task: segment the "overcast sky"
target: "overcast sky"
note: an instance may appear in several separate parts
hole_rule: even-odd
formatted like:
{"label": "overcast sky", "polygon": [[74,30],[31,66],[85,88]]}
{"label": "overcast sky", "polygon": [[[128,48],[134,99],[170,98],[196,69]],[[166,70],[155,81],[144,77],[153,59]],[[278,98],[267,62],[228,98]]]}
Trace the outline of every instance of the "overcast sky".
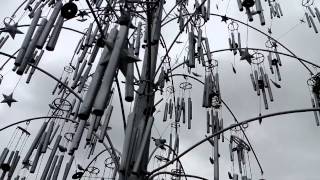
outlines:
{"label": "overcast sky", "polygon": [[[257,154],[265,173],[263,178],[278,180],[290,180],[294,179],[313,180],[319,180],[320,145],[318,138],[320,134],[320,129],[316,126],[313,113],[302,113],[269,118],[260,125],[256,123],[250,124],[246,132]],[[320,65],[319,57],[320,53],[318,48],[320,40],[319,35],[314,33],[313,29],[309,29],[307,24],[301,24],[299,20],[304,17],[304,9],[301,5],[300,0],[288,1],[281,0],[280,2],[284,15],[281,19],[276,18],[271,22],[268,8],[266,2],[262,1],[265,10],[266,26],[260,26],[258,17],[254,17],[254,22],[249,24],[265,32],[272,26],[272,36],[278,39],[298,56]],[[220,82],[222,97],[240,121],[259,115],[259,106],[263,106],[262,101],[253,90],[249,76],[250,66],[244,61],[239,61],[239,56],[233,56],[232,52],[229,51],[212,55],[219,63]],[[36,72],[30,84],[25,84],[26,74],[22,77],[14,93],[14,98],[19,101],[10,108],[5,104],[0,104],[0,111],[1,127],[26,118],[46,115],[49,109],[48,105],[55,98],[50,94],[56,82],[40,73]],[[283,81],[279,82],[283,88],[279,89],[272,86],[275,101],[269,104],[270,109],[266,111],[262,107],[262,114],[295,109],[311,108],[310,95],[306,82],[310,75],[295,59],[281,56],[283,65],[280,69]],[[186,126],[182,125],[180,129],[180,153],[203,138],[206,132],[206,111],[201,107],[203,87],[199,83],[191,81],[193,85],[191,95],[193,102],[193,112],[192,129],[188,131]],[[81,36],[78,34],[63,30],[55,51],[46,53],[39,66],[59,77],[63,68],[70,61],[74,48]],[[213,180],[213,168],[208,159],[212,154],[212,148],[209,143],[205,143],[181,159],[187,174],[194,174]],[[228,36],[227,25],[218,17],[212,17],[203,29],[210,42],[211,50],[215,50],[228,48]],[[123,133],[119,102],[117,94],[112,102],[115,107],[111,122],[112,129],[110,134],[117,149],[122,150]],[[229,16],[246,22],[246,15],[238,10],[236,1],[231,1],[228,8],[228,0],[220,1],[214,0],[210,9],[215,13]],[[14,61],[10,61],[6,68],[0,72],[4,77],[0,89],[0,93],[7,94],[12,92],[20,77],[11,71]],[[163,123],[162,119],[165,100],[157,108],[158,112],[155,116],[156,120],[153,128],[152,137],[168,138],[170,130],[169,122]],[[220,144],[220,176],[221,180],[228,179],[227,172],[232,170],[228,149],[228,141]],[[265,48],[266,37],[254,31],[249,28],[248,47]],[[11,14],[21,1],[2,0],[0,8],[0,20]],[[162,28],[162,33],[166,40],[167,46],[171,43],[174,37],[178,34],[176,20]],[[20,47],[24,35],[17,35],[15,40],[10,39],[1,51],[11,54]],[[184,43],[175,45],[169,56],[175,61],[179,51],[184,51],[177,61],[181,63],[187,51],[183,49]],[[250,152],[250,163],[252,171],[253,179],[261,178],[260,172],[256,162]],[[6,146],[14,128],[0,132],[2,147]],[[79,23],[74,19],[64,25],[83,31],[88,23]],[[226,127],[235,122],[224,106],[222,112]],[[41,123],[40,121],[31,123],[30,130],[33,134],[26,145],[30,144]],[[239,30],[242,36],[243,48],[245,44],[247,27],[240,25]],[[203,80],[204,69],[199,66],[192,71],[202,75],[201,80]],[[158,162],[152,158],[149,165],[150,170],[156,167]],[[174,78],[176,87],[185,80],[181,78]],[[77,162],[81,162],[84,167],[88,161],[76,156]],[[125,103],[125,110],[127,115],[130,111],[130,103]],[[187,37],[185,33],[178,39],[182,42],[187,41]],[[231,65],[234,61],[237,74],[233,73]],[[24,18],[20,24],[29,23],[30,19]],[[80,0],[79,7],[85,7],[85,1]],[[160,50],[159,58],[164,55],[164,50]],[[4,62],[7,57],[1,57],[0,62]],[[315,19],[316,26],[320,27],[320,23]],[[166,7],[170,7],[172,2],[167,2]],[[178,72],[187,72],[182,67]],[[22,32],[26,32],[27,28],[21,28]],[[225,135],[228,139],[230,135],[228,131]],[[283,48],[278,48],[282,52],[286,52]],[[268,70],[271,79],[275,79]],[[183,96],[179,90],[177,96]],[[164,100],[169,97],[165,93]],[[189,97],[187,92],[184,96]],[[215,9],[217,4],[219,10]],[[79,154],[88,153],[84,151]],[[190,0],[190,5],[194,2]]]}

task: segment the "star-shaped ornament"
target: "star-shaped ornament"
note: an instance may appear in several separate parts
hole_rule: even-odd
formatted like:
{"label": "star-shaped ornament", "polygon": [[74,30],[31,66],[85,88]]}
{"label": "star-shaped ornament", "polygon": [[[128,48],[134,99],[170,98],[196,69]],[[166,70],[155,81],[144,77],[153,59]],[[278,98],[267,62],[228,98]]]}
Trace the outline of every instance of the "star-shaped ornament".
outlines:
{"label": "star-shaped ornament", "polygon": [[13,39],[14,39],[16,34],[23,34],[23,32],[18,29],[18,25],[19,24],[15,23],[12,25],[8,23],[5,22],[4,25],[5,23],[5,27],[2,32],[8,32]]}
{"label": "star-shaped ornament", "polygon": [[26,169],[29,170],[32,165],[31,164],[30,160],[28,160],[28,162],[24,164],[23,165],[22,169]]}
{"label": "star-shaped ornament", "polygon": [[246,60],[250,65],[252,62],[252,58],[254,58],[253,55],[250,54],[248,50],[248,48],[246,48],[244,52],[243,52],[241,57],[240,60]]}
{"label": "star-shaped ornament", "polygon": [[87,12],[83,10],[79,10],[78,15],[79,16],[82,18],[84,18],[86,16],[90,17],[88,13]]}
{"label": "star-shaped ornament", "polygon": [[10,105],[14,102],[18,102],[13,98],[13,93],[9,94],[11,95],[7,95],[3,94],[4,99],[0,102],[3,103],[7,103],[10,108],[12,106]]}
{"label": "star-shaped ornament", "polygon": [[230,19],[225,15],[220,17],[223,19],[220,21],[227,23],[227,21]]}

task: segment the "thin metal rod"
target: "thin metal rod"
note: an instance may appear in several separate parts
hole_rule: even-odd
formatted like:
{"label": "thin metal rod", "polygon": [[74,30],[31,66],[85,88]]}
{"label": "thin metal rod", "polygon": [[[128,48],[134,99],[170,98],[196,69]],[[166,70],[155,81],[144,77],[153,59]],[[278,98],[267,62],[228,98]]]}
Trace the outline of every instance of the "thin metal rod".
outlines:
{"label": "thin metal rod", "polygon": [[118,94],[120,101],[121,110],[122,114],[123,124],[124,132],[126,129],[126,121],[124,109],[123,101],[120,87],[118,77],[117,77],[118,75],[115,76],[116,80],[116,83]]}

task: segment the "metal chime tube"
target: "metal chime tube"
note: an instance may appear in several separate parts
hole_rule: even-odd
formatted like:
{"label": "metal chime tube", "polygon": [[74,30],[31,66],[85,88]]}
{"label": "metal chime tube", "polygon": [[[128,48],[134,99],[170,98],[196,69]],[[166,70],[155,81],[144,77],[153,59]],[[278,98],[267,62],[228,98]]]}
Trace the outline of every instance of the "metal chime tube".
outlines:
{"label": "metal chime tube", "polygon": [[[44,50],[41,50],[39,55],[35,58],[35,64],[33,65],[38,66],[39,63],[44,53]],[[27,83],[29,83],[35,71],[35,69],[36,68],[32,67],[29,74],[27,79],[26,82]]]}
{"label": "metal chime tube", "polygon": [[24,164],[28,164],[29,160],[29,159],[31,156],[34,150],[38,144],[41,137],[42,137],[45,130],[47,126],[48,122],[44,122],[38,133],[35,138],[25,156],[25,157],[22,162]]}
{"label": "metal chime tube", "polygon": [[313,8],[315,9],[315,12],[318,20],[320,23],[320,12],[317,7]]}
{"label": "metal chime tube", "polygon": [[20,48],[16,59],[14,64],[17,66],[19,66],[21,63],[28,47],[31,40],[33,34],[37,26],[37,24],[40,18],[42,11],[41,9],[38,9],[35,14],[31,23],[24,39]]}
{"label": "metal chime tube", "polygon": [[0,159],[0,165],[3,164],[6,158],[8,153],[9,153],[9,149],[7,147],[5,148],[4,149],[1,154]]}
{"label": "metal chime tube", "polygon": [[267,83],[267,87],[269,96],[271,102],[273,102],[274,98],[273,100],[273,96],[272,89],[271,88],[269,79],[267,74],[265,74],[264,78],[265,76],[265,82]]}
{"label": "metal chime tube", "polygon": [[279,3],[276,3],[276,6],[281,16],[283,16],[283,12],[281,7]]}
{"label": "metal chime tube", "polygon": [[194,45],[195,47],[194,40],[194,34],[191,30],[191,32],[189,32],[188,37],[189,46],[188,59],[188,64],[187,62],[188,67],[193,68],[195,67],[195,49]]}
{"label": "metal chime tube", "polygon": [[5,36],[5,38],[1,40],[0,46],[0,50],[1,49],[8,39],[9,37],[9,35]]}
{"label": "metal chime tube", "polygon": [[252,83],[254,91],[258,90],[256,89],[257,87],[255,83],[255,79],[252,73],[250,73],[250,76]]}
{"label": "metal chime tube", "polygon": [[239,10],[242,11],[243,11],[243,8],[241,0],[237,0]]}
{"label": "metal chime tube", "polygon": [[134,64],[132,63],[128,63],[127,66],[125,87],[125,100],[128,102],[132,102],[134,98]]}
{"label": "metal chime tube", "polygon": [[239,178],[238,174],[235,174],[234,172],[233,176],[233,180],[238,180],[238,176]]}
{"label": "metal chime tube", "polygon": [[36,48],[36,43],[44,29],[45,25],[47,24],[47,20],[46,19],[42,19],[40,23],[40,25],[37,29],[35,33],[35,34],[30,42],[26,51],[19,67],[16,73],[19,75],[22,75],[26,68],[28,63],[32,60],[32,57],[34,52]]}
{"label": "metal chime tube", "polygon": [[31,18],[33,18],[35,16],[35,12],[39,9],[42,9],[38,7],[41,5],[42,1],[38,1],[33,8],[32,11],[31,10],[28,16]]}
{"label": "metal chime tube", "polygon": [[97,94],[96,99],[94,103],[93,109],[93,113],[97,115],[102,115],[106,105],[106,102],[110,96],[111,88],[114,78],[116,72],[118,68],[120,58],[119,58],[121,50],[127,38],[128,32],[128,26],[126,25],[121,25],[120,28],[113,50],[111,54],[109,62],[104,75],[100,89]]}
{"label": "metal chime tube", "polygon": [[79,123],[73,138],[72,141],[70,149],[68,153],[69,155],[73,155],[74,151],[78,149],[82,135],[85,127],[86,121],[81,119]]}
{"label": "metal chime tube", "polygon": [[180,97],[178,97],[177,100],[177,102],[175,114],[175,120],[176,122],[180,122],[181,108],[180,101]]}
{"label": "metal chime tube", "polygon": [[234,157],[232,144],[232,140],[230,140],[229,147],[230,159],[232,163],[234,161]]}
{"label": "metal chime tube", "polygon": [[318,33],[318,30],[312,17],[310,16],[309,15],[310,21],[315,32],[316,33]]}
{"label": "metal chime tube", "polygon": [[99,142],[103,142],[107,129],[109,125],[110,120],[113,110],[113,106],[111,105],[109,105],[106,111],[106,112],[103,124],[101,127],[101,129],[99,137]]}
{"label": "metal chime tube", "polygon": [[54,130],[50,138],[49,144],[51,144],[51,142],[52,142],[60,127],[59,123]]}
{"label": "metal chime tube", "polygon": [[72,86],[70,87],[74,89],[76,88],[79,81],[86,65],[87,63],[86,59],[84,62],[83,61],[81,67],[77,73],[77,75],[73,82]]}
{"label": "metal chime tube", "polygon": [[154,116],[153,118],[152,116],[148,118],[148,120],[145,130],[143,134],[142,140],[138,151],[137,157],[135,163],[133,167],[133,173],[137,173],[143,156],[144,150],[146,146],[148,139],[148,138],[151,133],[152,128],[154,120]]}
{"label": "metal chime tube", "polygon": [[210,18],[210,14],[211,16],[210,11],[210,1],[207,1],[207,6],[206,10],[207,12],[207,16],[206,20],[207,22]]}
{"label": "metal chime tube", "polygon": [[237,152],[238,161],[239,171],[241,175],[243,171],[242,170],[241,156],[241,150],[238,149]]}
{"label": "metal chime tube", "polygon": [[192,115],[192,101],[190,96],[188,99],[188,115],[187,113],[188,117],[187,115],[188,121],[188,129],[191,129],[191,125]]}
{"label": "metal chime tube", "polygon": [[205,83],[203,87],[204,88],[203,91],[203,95],[202,106],[204,107],[208,107],[209,106],[208,101],[209,92],[208,91],[208,78],[206,75],[205,79]]}
{"label": "metal chime tube", "polygon": [[274,66],[276,67],[277,77],[278,75],[278,80],[281,81],[281,76],[280,71],[278,65]]}
{"label": "metal chime tube", "polygon": [[43,168],[42,174],[40,180],[46,180],[46,178],[48,174],[48,172],[53,161],[53,159],[55,155],[58,148],[60,142],[62,138],[63,137],[59,134],[56,139],[55,143],[52,149],[46,164],[44,170]]}
{"label": "metal chime tube", "polygon": [[163,120],[164,122],[167,121],[168,109],[168,107],[169,105],[167,101],[165,104],[165,107],[163,116]]}
{"label": "metal chime tube", "polygon": [[[320,126],[320,123],[317,112],[315,110],[314,113],[316,124],[318,126]],[[316,108],[316,105],[313,98],[311,98],[312,107],[315,108]]]}
{"label": "metal chime tube", "polygon": [[[224,127],[223,122],[223,118],[221,118],[220,121],[219,126],[219,130],[222,130]],[[222,137],[222,142],[224,142],[224,133],[223,131],[221,135]]]}
{"label": "metal chime tube", "polygon": [[206,53],[208,61],[211,63],[211,59],[212,61],[211,57],[210,48],[208,38],[205,38],[205,41]]}
{"label": "metal chime tube", "polygon": [[123,148],[121,161],[119,169],[119,171],[123,171],[124,170],[126,165],[129,160],[130,157],[127,155],[130,153],[129,150],[129,145],[131,141],[133,141],[134,136],[133,135],[133,126],[135,119],[135,112],[134,114],[133,112],[128,115],[128,118],[127,123],[128,121],[127,128],[125,130],[125,136],[124,143],[125,141]]}
{"label": "metal chime tube", "polygon": [[256,85],[257,95],[260,96],[260,91],[259,82],[258,79],[259,81],[258,74],[257,70],[254,70],[255,83]]}
{"label": "metal chime tube", "polygon": [[46,46],[46,48],[48,51],[52,51],[54,50],[60,34],[61,32],[64,21],[64,19],[60,14],[58,18],[58,19],[54,27],[50,37]]}
{"label": "metal chime tube", "polygon": [[202,35],[202,31],[199,27],[198,34],[197,47],[198,50],[201,49]]}
{"label": "metal chime tube", "polygon": [[99,30],[98,26],[96,26],[95,30],[93,32],[90,36],[89,40],[88,45],[89,46],[91,47],[93,44],[95,40]]}
{"label": "metal chime tube", "polygon": [[40,152],[45,153],[46,153],[46,151],[49,145],[50,139],[51,136],[54,128],[55,123],[53,122],[55,121],[51,121],[48,128],[44,142],[43,146],[42,147],[42,151]]}
{"label": "metal chime tube", "polygon": [[185,102],[183,96],[181,99],[181,110],[182,118],[182,122],[185,123]]}
{"label": "metal chime tube", "polygon": [[47,132],[44,132],[44,135],[43,133],[39,143],[36,154],[35,155],[34,159],[32,163],[31,170],[30,168],[30,173],[34,173],[36,169],[39,159],[41,155],[41,151],[44,144],[44,142],[46,138]]}
{"label": "metal chime tube", "polygon": [[51,165],[50,168],[49,173],[48,171],[47,179],[50,180],[54,171],[57,161],[59,156],[57,155],[55,155]]}
{"label": "metal chime tube", "polygon": [[241,35],[239,31],[238,34],[238,48],[241,55],[241,46],[242,48],[241,43]]}
{"label": "metal chime tube", "polygon": [[41,35],[38,40],[36,44],[36,46],[38,49],[42,49],[48,37],[51,30],[52,29],[55,22],[60,12],[60,10],[62,7],[63,6],[62,1],[57,1],[55,4],[54,9],[49,19],[47,24],[45,26]]}
{"label": "metal chime tube", "polygon": [[167,159],[171,160],[170,159],[170,156],[172,152],[171,148],[172,150],[172,133],[170,133],[169,138],[169,144],[170,148],[168,148],[168,155]]}
{"label": "metal chime tube", "polygon": [[234,54],[234,56],[237,52],[236,48],[236,44],[235,39],[234,32],[231,32],[231,39],[232,47]]}
{"label": "metal chime tube", "polygon": [[15,171],[19,161],[20,160],[19,151],[15,151],[14,157],[12,162],[10,166],[11,166],[8,174],[8,179],[12,179],[11,178],[13,175],[14,171]]}
{"label": "metal chime tube", "polygon": [[[217,136],[215,136],[214,139],[214,180],[219,180],[219,141]],[[217,119],[218,119],[217,115],[216,118]]]}
{"label": "metal chime tube", "polygon": [[56,165],[52,179],[53,180],[57,180],[58,178],[60,169],[64,158],[64,155],[60,155],[57,165]]}
{"label": "metal chime tube", "polygon": [[90,37],[92,32],[93,24],[94,23],[90,23],[90,24],[87,30],[86,35],[85,41],[84,45],[87,46],[89,46]]}
{"label": "metal chime tube", "polygon": [[170,99],[169,102],[169,111],[170,119],[172,119],[173,111],[173,106],[172,99]]}
{"label": "metal chime tube", "polygon": [[69,109],[67,113],[66,118],[70,118],[71,115],[73,110],[74,110],[76,102],[76,98],[74,98],[71,103],[70,109]]}
{"label": "metal chime tube", "polygon": [[310,17],[307,12],[305,14],[306,18],[309,28],[311,28],[312,27],[310,19]]}
{"label": "metal chime tube", "polygon": [[265,19],[264,14],[262,11],[259,15],[260,23],[262,26],[265,25]]}
{"label": "metal chime tube", "polygon": [[161,34],[161,29],[157,27],[161,26],[161,22],[163,7],[163,1],[160,1],[159,4],[159,6],[156,11],[153,17],[152,31],[150,32],[152,32],[151,39],[151,43],[155,43],[155,44],[159,42]]}
{"label": "metal chime tube", "polygon": [[255,3],[256,8],[256,12],[260,14],[261,12],[262,14],[262,8],[261,1],[260,0],[256,0]]}
{"label": "metal chime tube", "polygon": [[[309,5],[308,7],[307,7],[309,11],[313,18],[314,17],[315,19],[316,16],[314,12],[313,11]],[[310,19],[312,19],[311,17]]]}
{"label": "metal chime tube", "polygon": [[74,158],[74,156],[71,156],[67,164],[66,165],[66,166],[63,176],[62,180],[67,180],[68,175],[70,171]]}
{"label": "metal chime tube", "polygon": [[94,61],[95,60],[100,48],[97,44],[95,44],[91,53],[88,63],[88,65],[91,65]]}
{"label": "metal chime tube", "polygon": [[78,87],[78,93],[80,93],[83,89],[85,85],[85,83],[87,80],[89,76],[90,70],[91,72],[92,64],[88,64],[88,65],[82,77],[80,77],[80,83]]}
{"label": "metal chime tube", "polygon": [[210,113],[211,112],[207,111],[207,133],[210,133]]}
{"label": "metal chime tube", "polygon": [[88,121],[90,124],[88,128],[87,136],[86,139],[87,143],[88,141],[90,142],[92,138],[92,136],[94,129],[96,119],[96,115],[93,114],[89,117],[91,117],[89,121]]}
{"label": "metal chime tube", "polygon": [[272,65],[272,55],[270,51],[267,57],[268,59],[268,60],[271,73],[274,74],[273,66]]}
{"label": "metal chime tube", "polygon": [[137,33],[136,38],[134,50],[134,54],[137,56],[139,56],[141,41],[141,36],[140,38],[141,32],[142,22],[139,22],[138,25],[136,32]]}

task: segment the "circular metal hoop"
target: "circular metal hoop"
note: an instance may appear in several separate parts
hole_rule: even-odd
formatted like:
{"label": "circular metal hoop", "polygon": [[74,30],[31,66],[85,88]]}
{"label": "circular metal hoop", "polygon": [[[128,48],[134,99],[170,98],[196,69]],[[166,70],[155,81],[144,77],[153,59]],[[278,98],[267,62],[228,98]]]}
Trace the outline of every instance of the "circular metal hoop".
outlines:
{"label": "circular metal hoop", "polygon": [[64,138],[67,140],[65,141],[71,142],[73,139],[74,133],[70,132],[66,132],[64,135]]}
{"label": "circular metal hoop", "polygon": [[263,54],[259,52],[256,52],[252,54],[253,56],[252,60],[252,64],[254,64],[258,65],[262,63],[263,63],[265,58]]}
{"label": "circular metal hoop", "polygon": [[303,7],[309,7],[313,5],[314,4],[314,0],[302,0],[302,2],[301,3]]}
{"label": "circular metal hoop", "polygon": [[52,103],[52,104],[55,108],[56,109],[66,112],[71,110],[72,106],[72,103],[71,105],[70,101],[67,100],[62,98],[56,98]]}
{"label": "circular metal hoop", "polygon": [[12,17],[6,17],[3,19],[3,23],[9,25],[14,25],[16,23]]}
{"label": "circular metal hoop", "polygon": [[265,43],[265,47],[268,48],[272,48],[276,46],[276,45],[275,41],[274,41],[270,39],[268,39]]}
{"label": "circular metal hoop", "polygon": [[228,24],[228,29],[231,31],[237,31],[239,27],[239,24],[237,22],[233,21],[232,22]]}
{"label": "circular metal hoop", "polygon": [[65,66],[64,69],[65,72],[69,73],[69,74],[73,72],[73,68],[70,66]]}
{"label": "circular metal hoop", "polygon": [[178,122],[172,122],[171,125],[172,128],[179,128],[180,127],[180,123]]}
{"label": "circular metal hoop", "polygon": [[115,164],[112,158],[110,157],[109,157],[105,159],[104,164],[106,168],[113,169],[114,168],[114,164]]}
{"label": "circular metal hoop", "polygon": [[168,86],[166,89],[166,91],[170,94],[171,94],[175,91],[174,90],[173,86]]}
{"label": "circular metal hoop", "polygon": [[100,169],[99,168],[94,166],[89,166],[91,167],[88,167],[87,171],[89,174],[98,175],[100,173]]}
{"label": "circular metal hoop", "polygon": [[185,81],[185,82],[180,83],[179,87],[184,90],[187,90],[192,89],[192,84],[189,82]]}

